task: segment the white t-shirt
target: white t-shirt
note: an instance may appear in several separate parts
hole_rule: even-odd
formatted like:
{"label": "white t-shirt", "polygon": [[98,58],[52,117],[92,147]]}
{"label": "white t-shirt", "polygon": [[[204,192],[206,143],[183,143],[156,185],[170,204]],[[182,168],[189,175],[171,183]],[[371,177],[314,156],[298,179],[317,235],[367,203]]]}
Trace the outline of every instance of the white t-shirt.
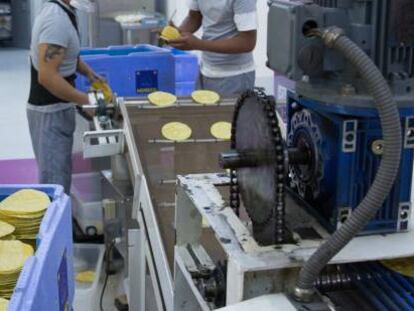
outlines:
{"label": "white t-shirt", "polygon": [[[188,0],[189,10],[198,11],[203,15],[202,23],[203,35],[203,39],[208,40],[215,40],[226,39],[234,37],[241,32],[256,30],[258,26],[257,17],[256,0]],[[212,78],[220,78],[233,76],[253,71],[255,70],[255,66],[253,57],[253,53],[228,54],[224,54],[209,52],[203,52],[201,60],[201,71],[204,76]]]}

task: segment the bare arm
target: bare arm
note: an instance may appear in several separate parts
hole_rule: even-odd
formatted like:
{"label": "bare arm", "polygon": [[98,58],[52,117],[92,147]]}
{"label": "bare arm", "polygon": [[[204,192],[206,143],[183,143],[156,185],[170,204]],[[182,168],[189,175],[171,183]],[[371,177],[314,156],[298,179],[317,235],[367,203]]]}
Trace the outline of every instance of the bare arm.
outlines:
{"label": "bare arm", "polygon": [[200,12],[196,11],[190,10],[187,16],[180,26],[179,25],[178,30],[182,33],[193,33],[197,32],[200,28],[202,24],[202,16]]}
{"label": "bare arm", "polygon": [[41,85],[54,95],[69,102],[73,102],[81,105],[90,103],[89,102],[87,94],[81,92],[77,90],[60,75],[59,68],[63,61],[65,52],[65,49],[61,46],[49,44],[39,44],[39,69],[38,80]]}
{"label": "bare arm", "polygon": [[197,50],[206,51],[225,54],[230,54],[245,53],[253,51],[256,45],[257,37],[257,31],[251,31],[241,32],[236,36],[232,38],[219,40],[202,40],[196,37],[189,33],[183,34],[182,38],[175,40],[170,41],[169,44],[174,47],[178,49],[185,50]]}
{"label": "bare arm", "polygon": [[91,74],[92,70],[81,58],[79,58],[78,61],[77,68],[77,72],[81,74],[86,77],[87,77]]}
{"label": "bare arm", "polygon": [[256,45],[257,35],[257,31],[250,31],[246,32],[242,32],[233,38],[220,40],[211,41],[205,40],[201,40],[200,50],[226,54],[247,53],[253,51]]}
{"label": "bare arm", "polygon": [[105,82],[105,79],[96,73],[95,72],[91,67],[80,58],[78,60],[77,68],[77,72],[84,76],[88,78],[88,79],[91,84],[97,81],[100,81]]}

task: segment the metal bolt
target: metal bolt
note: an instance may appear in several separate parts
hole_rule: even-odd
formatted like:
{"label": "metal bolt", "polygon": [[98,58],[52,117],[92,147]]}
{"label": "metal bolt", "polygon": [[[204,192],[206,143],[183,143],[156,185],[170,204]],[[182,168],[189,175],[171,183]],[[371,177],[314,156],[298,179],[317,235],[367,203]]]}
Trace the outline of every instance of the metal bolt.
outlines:
{"label": "metal bolt", "polygon": [[371,148],[373,153],[376,155],[382,155],[384,151],[384,140],[375,140],[372,144]]}

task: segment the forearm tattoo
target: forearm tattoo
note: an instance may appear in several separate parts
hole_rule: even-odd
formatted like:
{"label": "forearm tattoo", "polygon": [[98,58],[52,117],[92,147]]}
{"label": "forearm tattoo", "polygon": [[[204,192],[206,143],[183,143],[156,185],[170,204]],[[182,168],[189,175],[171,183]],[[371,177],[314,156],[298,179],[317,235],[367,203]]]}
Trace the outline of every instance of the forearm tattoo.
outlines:
{"label": "forearm tattoo", "polygon": [[62,47],[58,45],[53,44],[49,44],[46,51],[45,56],[45,61],[47,62],[52,60],[57,56],[59,56],[63,54],[65,49]]}

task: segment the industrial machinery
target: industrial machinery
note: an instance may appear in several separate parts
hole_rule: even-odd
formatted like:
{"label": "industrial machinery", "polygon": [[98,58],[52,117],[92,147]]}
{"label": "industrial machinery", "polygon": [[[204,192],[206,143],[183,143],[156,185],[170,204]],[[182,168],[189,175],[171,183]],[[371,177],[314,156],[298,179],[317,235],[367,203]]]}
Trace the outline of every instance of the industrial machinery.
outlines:
{"label": "industrial machinery", "polygon": [[[296,82],[296,89],[288,95],[287,133],[277,114],[275,101],[260,90],[247,91],[240,98],[223,100],[216,106],[200,106],[183,97],[176,105],[164,108],[153,107],[143,98],[119,98],[111,105],[95,104],[88,108],[101,111],[95,119],[97,131],[85,133],[85,157],[112,156],[112,181],[125,179],[132,182],[132,226],[126,225],[120,231],[127,239],[130,304],[131,310],[145,310],[146,274],[150,275],[157,308],[161,310],[241,310],[254,308],[262,310],[414,310],[413,280],[384,267],[383,260],[414,256],[411,204],[414,138],[414,46],[412,41],[414,6],[407,0],[297,0],[269,0],[268,56],[270,68]],[[160,136],[160,125],[173,120],[187,122],[194,130],[193,138],[180,142],[169,141]],[[212,121],[233,119],[231,142],[212,139],[207,134]],[[108,118],[107,108],[114,110]]]}
{"label": "industrial machinery", "polygon": [[[269,293],[284,293],[268,297],[276,310],[315,310],[360,308],[364,310],[412,310],[410,289],[392,281],[395,275],[375,262],[385,259],[413,256],[414,249],[403,242],[414,235],[410,231],[414,136],[414,78],[413,1],[297,1],[271,0],[269,5],[268,50],[269,67],[296,82],[296,90],[288,94],[287,137],[283,138],[274,100],[259,91],[248,91],[239,98],[234,114],[231,150],[220,155],[221,167],[231,170],[229,178],[218,175],[194,175],[179,177],[177,200],[176,290],[175,310],[206,310],[217,308],[217,297],[226,296],[226,306]],[[207,219],[225,255],[207,250],[201,238],[203,218]],[[217,275],[216,270],[226,271],[226,290],[222,291],[223,282]],[[224,201],[218,190],[229,186],[229,201]],[[240,305],[240,310],[256,307],[253,301]],[[377,282],[378,288],[366,284],[367,279]],[[352,296],[362,298],[350,301],[349,290],[353,291]],[[216,263],[226,261],[224,269]],[[263,301],[259,299],[256,306],[264,306]],[[236,305],[227,310],[238,310]]]}
{"label": "industrial machinery", "polygon": [[[105,104],[103,95],[100,91],[90,92],[90,105],[84,107],[84,111],[96,114],[93,119],[94,130],[85,133],[83,138],[85,158],[111,157],[111,171],[103,172],[105,188],[104,199],[110,199],[116,202],[105,200],[103,208],[105,241],[108,249],[117,249],[122,256],[126,267],[127,290],[130,294],[129,306],[131,310],[149,310],[149,305],[155,305],[156,310],[174,310],[174,284],[173,280],[174,258],[174,249],[176,241],[175,210],[175,193],[177,175],[222,171],[217,160],[219,154],[231,148],[229,141],[214,138],[210,132],[211,126],[218,121],[231,122],[236,98],[223,99],[216,105],[199,105],[190,98],[178,98],[177,103],[168,107],[155,107],[145,98],[120,98],[115,96],[113,102]],[[162,126],[172,121],[182,121],[192,128],[192,135],[188,140],[176,142],[164,138],[161,133]],[[207,227],[203,240],[214,250],[214,235]],[[221,285],[225,284],[224,270],[217,270],[216,275],[221,277]],[[113,247],[112,242],[121,240]],[[155,301],[148,301],[152,295]]]}

